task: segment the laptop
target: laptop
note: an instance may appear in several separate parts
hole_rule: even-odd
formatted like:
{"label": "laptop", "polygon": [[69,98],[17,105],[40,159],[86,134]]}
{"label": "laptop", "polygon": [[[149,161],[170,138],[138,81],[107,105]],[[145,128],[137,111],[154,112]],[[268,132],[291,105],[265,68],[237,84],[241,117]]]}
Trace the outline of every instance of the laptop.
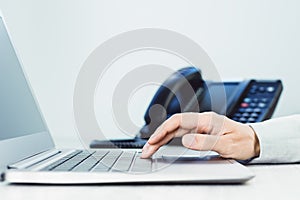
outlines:
{"label": "laptop", "polygon": [[170,146],[165,146],[150,159],[140,159],[141,149],[118,149],[114,148],[90,149],[56,149],[46,124],[44,120],[22,68],[21,64],[17,56],[5,26],[4,20],[0,12],[0,135],[0,168],[1,180],[10,183],[60,184],[85,184],[128,183],[132,184],[139,183],[243,183],[254,177],[254,174],[244,166],[233,160],[223,159],[217,154],[213,152],[201,152],[188,150],[182,147]]}

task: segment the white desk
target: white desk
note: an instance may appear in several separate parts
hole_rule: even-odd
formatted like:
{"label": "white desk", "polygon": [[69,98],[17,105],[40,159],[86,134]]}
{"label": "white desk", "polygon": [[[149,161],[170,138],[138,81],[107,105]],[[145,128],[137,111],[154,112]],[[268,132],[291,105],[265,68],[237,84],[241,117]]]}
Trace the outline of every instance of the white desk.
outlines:
{"label": "white desk", "polygon": [[109,199],[150,199],[154,200],[161,199],[177,199],[184,200],[189,198],[192,199],[227,199],[232,200],[236,199],[240,200],[273,199],[280,199],[285,200],[296,199],[300,199],[300,164],[295,164],[291,165],[262,165],[248,166],[256,175],[256,177],[245,184],[239,185],[133,185],[116,185],[72,186],[49,186],[27,185],[9,185],[5,183],[0,183],[0,200],[13,200],[17,199],[40,200],[50,200],[83,199],[81,200],[90,199],[104,200]]}

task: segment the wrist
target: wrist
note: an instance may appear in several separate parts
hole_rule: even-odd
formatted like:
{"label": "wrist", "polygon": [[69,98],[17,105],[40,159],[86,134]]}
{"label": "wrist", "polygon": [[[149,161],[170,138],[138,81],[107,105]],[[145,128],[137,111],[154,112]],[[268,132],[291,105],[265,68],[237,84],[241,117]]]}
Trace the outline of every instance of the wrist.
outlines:
{"label": "wrist", "polygon": [[259,140],[257,136],[256,132],[252,126],[250,124],[249,126],[253,133],[254,139],[254,157],[259,157],[260,153],[260,145]]}

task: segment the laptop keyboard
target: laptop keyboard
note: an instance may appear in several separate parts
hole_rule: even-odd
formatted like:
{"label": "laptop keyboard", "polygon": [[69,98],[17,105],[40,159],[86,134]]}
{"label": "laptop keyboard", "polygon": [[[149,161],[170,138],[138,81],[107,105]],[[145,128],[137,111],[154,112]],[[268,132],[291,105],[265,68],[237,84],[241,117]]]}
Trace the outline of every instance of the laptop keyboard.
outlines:
{"label": "laptop keyboard", "polygon": [[131,172],[135,173],[150,172],[152,169],[152,159],[141,159],[140,154],[136,151],[111,150],[99,150],[91,152],[87,151],[76,150],[60,159],[43,168],[42,171],[65,171],[88,172],[88,171],[95,172]]}

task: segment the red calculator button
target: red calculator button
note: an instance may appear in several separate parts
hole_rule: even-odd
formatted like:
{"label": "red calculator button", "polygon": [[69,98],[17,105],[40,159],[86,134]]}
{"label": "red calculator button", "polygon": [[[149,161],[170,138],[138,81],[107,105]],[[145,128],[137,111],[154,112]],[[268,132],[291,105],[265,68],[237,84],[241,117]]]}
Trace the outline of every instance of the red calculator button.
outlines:
{"label": "red calculator button", "polygon": [[244,108],[246,108],[250,105],[247,103],[241,103],[241,107]]}

